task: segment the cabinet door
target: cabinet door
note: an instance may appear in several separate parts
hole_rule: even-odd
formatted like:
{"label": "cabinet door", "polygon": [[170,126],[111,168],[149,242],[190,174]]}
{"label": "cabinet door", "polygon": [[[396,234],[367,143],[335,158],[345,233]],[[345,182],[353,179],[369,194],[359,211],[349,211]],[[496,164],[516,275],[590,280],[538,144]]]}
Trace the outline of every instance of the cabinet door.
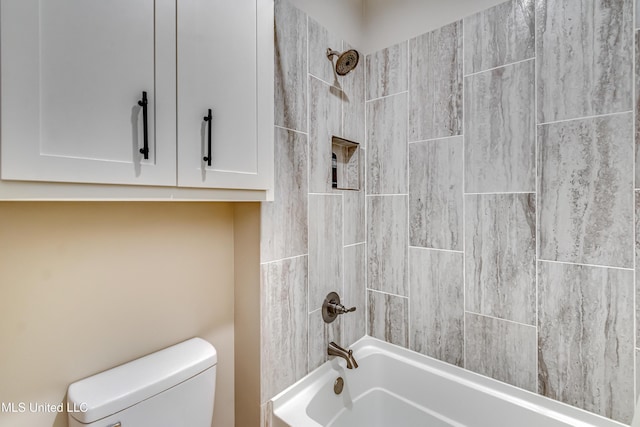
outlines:
{"label": "cabinet door", "polygon": [[[2,0],[0,13],[1,47],[1,118],[2,122],[1,179],[18,180],[134,184],[175,185],[175,2],[170,0]],[[139,102],[144,90],[148,97],[148,131],[149,155],[146,161],[139,150],[143,147],[143,116]]]}
{"label": "cabinet door", "polygon": [[[256,19],[257,15],[256,0],[184,0],[177,3],[178,110],[178,185],[193,187],[250,188],[267,188],[259,171],[257,121],[257,62]],[[209,155],[208,142],[209,126],[211,126],[211,166],[203,158]],[[212,118],[210,122],[203,120],[212,109]]]}

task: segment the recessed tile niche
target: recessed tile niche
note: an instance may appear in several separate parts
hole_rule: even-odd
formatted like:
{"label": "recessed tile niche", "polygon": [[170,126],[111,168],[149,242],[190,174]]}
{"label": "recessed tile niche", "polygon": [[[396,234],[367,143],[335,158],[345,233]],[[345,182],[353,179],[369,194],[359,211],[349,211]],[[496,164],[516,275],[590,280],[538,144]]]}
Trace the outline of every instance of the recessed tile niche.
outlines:
{"label": "recessed tile niche", "polygon": [[344,139],[333,135],[332,140],[332,187],[344,190],[360,190],[360,152],[359,143]]}

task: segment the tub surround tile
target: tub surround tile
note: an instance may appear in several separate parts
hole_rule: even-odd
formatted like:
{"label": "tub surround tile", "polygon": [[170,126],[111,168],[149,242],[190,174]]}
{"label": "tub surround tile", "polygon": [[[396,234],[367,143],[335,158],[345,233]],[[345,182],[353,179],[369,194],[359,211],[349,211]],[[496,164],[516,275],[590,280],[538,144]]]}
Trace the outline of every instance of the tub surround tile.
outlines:
{"label": "tub surround tile", "polygon": [[299,349],[306,349],[308,344],[307,321],[307,256],[302,256],[261,265],[261,312],[263,313],[261,333],[262,364],[261,383],[261,401],[266,401],[308,373],[307,353]]}
{"label": "tub surround tile", "polygon": [[307,219],[308,215],[307,136],[292,131],[276,128],[275,132],[274,151],[275,165],[274,174],[275,188],[274,192],[275,198],[273,202],[266,202],[261,204],[262,212],[261,261],[266,262],[309,253],[307,238],[308,232]]}
{"label": "tub surround tile", "polygon": [[633,272],[619,269],[539,262],[539,335],[538,340],[539,362],[539,393],[546,396],[628,424],[633,416],[634,398],[633,287]]}
{"label": "tub surround tile", "polygon": [[365,209],[365,191],[363,189],[359,191],[342,191],[344,207],[344,244],[349,245],[363,242],[366,240]]}
{"label": "tub surround tile", "polygon": [[367,176],[367,194],[390,194],[407,193],[407,115],[407,93],[396,95],[372,101],[367,103],[367,166],[366,170]]}
{"label": "tub surround tile", "polygon": [[464,19],[465,74],[473,73],[531,58],[535,55],[535,27],[534,23],[535,7],[535,0],[512,0],[503,3],[470,16]]}
{"label": "tub surround tile", "polygon": [[635,398],[637,402],[638,395],[640,395],[640,349],[636,348],[635,351],[636,362],[635,367],[635,378],[636,394]]}
{"label": "tub surround tile", "polygon": [[275,59],[274,63],[275,85],[275,125],[307,133],[307,16],[286,1],[280,0],[275,2]]}
{"label": "tub surround tile", "polygon": [[343,305],[348,308],[351,307],[356,307],[356,311],[342,316],[342,345],[349,346],[366,334],[366,313],[367,309],[366,290],[366,243],[353,246],[344,247],[344,295],[341,295]]}
{"label": "tub surround tile", "polygon": [[[635,58],[636,56],[635,69],[635,106],[635,187],[636,189],[640,188],[640,31],[635,31]],[[640,10],[638,10],[636,14],[640,16]]]}
{"label": "tub surround tile", "polygon": [[458,135],[462,134],[462,97],[463,93],[462,44],[462,21],[458,21],[409,40],[409,141],[418,141]]}
{"label": "tub surround tile", "polygon": [[367,86],[366,88],[367,100],[378,98],[399,93],[407,90],[407,43],[403,42],[378,51],[372,54],[366,55],[365,65]]}
{"label": "tub surround tile", "polygon": [[[359,62],[355,69],[345,76],[340,77],[340,81],[343,91],[343,127],[342,136],[346,139],[359,143],[361,148],[365,148],[365,60],[360,50],[358,50],[360,54]],[[355,48],[343,41],[343,51]]]}
{"label": "tub surround tile", "polygon": [[539,258],[547,260],[633,268],[633,207],[633,148],[632,113],[617,115],[549,124],[538,127],[539,167]]}
{"label": "tub surround tile", "polygon": [[618,0],[614,1],[596,0],[571,1],[567,0],[540,0],[536,7],[536,52],[538,103],[538,122],[542,123],[631,110],[632,106],[633,44],[633,0]]}
{"label": "tub surround tile", "polygon": [[342,195],[321,195],[309,194],[309,302],[311,311],[321,308],[327,294],[332,291],[341,292],[343,287],[342,264],[343,237],[342,220]]}
{"label": "tub surround tile", "polygon": [[536,236],[535,194],[500,194],[498,195],[465,195],[465,235],[466,309],[472,312],[535,326],[536,312]]}
{"label": "tub surround tile", "polygon": [[332,170],[331,166],[332,156],[332,144],[331,139],[333,135],[341,135],[341,123],[342,107],[341,92],[335,88],[310,75],[309,80],[310,103],[309,108],[310,119],[309,128],[309,188],[311,193],[332,193]]}
{"label": "tub surround tile", "polygon": [[410,349],[458,366],[463,366],[464,331],[463,254],[459,253],[410,248],[410,327]]}
{"label": "tub surround tile", "polygon": [[518,192],[535,191],[535,150],[534,61],[525,61],[466,77],[465,84],[465,191],[470,193],[487,192]]}
{"label": "tub surround tile", "polygon": [[322,317],[322,310],[319,309],[309,314],[309,351],[308,355],[309,359],[309,371],[314,370],[328,360],[327,350],[329,342],[333,341],[342,346],[341,332],[343,316],[339,316],[335,321],[329,324],[325,323]]}
{"label": "tub surround tile", "polygon": [[410,246],[434,248],[462,251],[463,247],[463,138],[459,136],[440,140],[425,141],[409,144],[409,200],[410,222]]}
{"label": "tub surround tile", "polygon": [[635,263],[636,279],[635,283],[636,305],[635,309],[637,322],[636,327],[636,339],[637,345],[640,345],[640,192],[635,190],[635,234]]}
{"label": "tub surround tile", "polygon": [[470,313],[465,313],[465,368],[490,377],[530,391],[536,391],[536,327],[529,326]]}
{"label": "tub surround tile", "polygon": [[408,257],[407,206],[407,196],[367,196],[367,214],[368,288],[403,296],[407,296],[408,288],[408,272],[407,261]]}
{"label": "tub surround tile", "polygon": [[329,60],[326,53],[328,48],[340,52],[342,47],[342,40],[338,37],[331,33],[324,27],[312,18],[308,17],[308,43],[309,73],[329,84],[333,84],[336,80],[336,75],[334,69],[333,64],[337,58],[333,57],[333,62]]}
{"label": "tub surround tile", "polygon": [[408,299],[406,298],[368,290],[368,334],[376,338],[404,347],[408,347]]}

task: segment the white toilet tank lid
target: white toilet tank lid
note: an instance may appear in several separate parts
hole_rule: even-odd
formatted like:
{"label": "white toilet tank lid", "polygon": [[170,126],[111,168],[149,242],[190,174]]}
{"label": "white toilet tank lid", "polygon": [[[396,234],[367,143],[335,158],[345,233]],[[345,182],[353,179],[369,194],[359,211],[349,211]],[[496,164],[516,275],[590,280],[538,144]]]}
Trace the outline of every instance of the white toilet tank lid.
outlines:
{"label": "white toilet tank lid", "polygon": [[193,338],[183,342],[71,384],[68,390],[68,404],[75,408],[81,408],[85,412],[75,412],[71,415],[81,423],[90,423],[113,414],[138,403],[174,386],[217,364],[217,352],[211,344],[200,338]]}

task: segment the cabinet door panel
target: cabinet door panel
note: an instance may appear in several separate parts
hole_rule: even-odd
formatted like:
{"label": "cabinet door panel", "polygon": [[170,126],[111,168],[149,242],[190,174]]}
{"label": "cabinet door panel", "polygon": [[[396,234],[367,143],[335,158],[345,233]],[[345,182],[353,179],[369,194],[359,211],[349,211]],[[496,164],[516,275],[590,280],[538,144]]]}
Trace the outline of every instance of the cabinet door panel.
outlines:
{"label": "cabinet door panel", "polygon": [[[176,107],[171,93],[175,86],[170,80],[176,76],[170,67],[168,72],[158,65],[175,46],[173,42],[156,50],[156,32],[172,30],[175,7],[170,1],[138,0],[3,0],[1,9],[2,73],[2,179],[132,184],[175,185],[175,142],[170,135],[175,126],[165,120]],[[143,147],[141,107],[137,103],[144,89],[148,94],[149,160],[144,160],[138,149]]]}
{"label": "cabinet door panel", "polygon": [[[258,174],[257,102],[256,0],[185,0],[179,2],[177,7],[178,61],[178,180],[179,186],[242,188],[263,188],[264,184]],[[212,163],[210,167],[202,160],[207,154],[207,124],[203,119],[212,108]]]}

